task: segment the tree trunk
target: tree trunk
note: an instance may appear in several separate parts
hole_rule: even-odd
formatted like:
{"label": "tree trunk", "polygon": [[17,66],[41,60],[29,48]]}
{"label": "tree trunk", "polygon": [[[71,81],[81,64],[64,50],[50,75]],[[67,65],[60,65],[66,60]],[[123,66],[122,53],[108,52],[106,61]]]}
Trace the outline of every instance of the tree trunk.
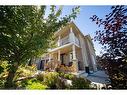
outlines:
{"label": "tree trunk", "polygon": [[14,80],[15,74],[18,68],[18,64],[12,64],[9,69],[8,77],[7,78],[5,84],[5,89],[14,89],[15,84],[13,78]]}

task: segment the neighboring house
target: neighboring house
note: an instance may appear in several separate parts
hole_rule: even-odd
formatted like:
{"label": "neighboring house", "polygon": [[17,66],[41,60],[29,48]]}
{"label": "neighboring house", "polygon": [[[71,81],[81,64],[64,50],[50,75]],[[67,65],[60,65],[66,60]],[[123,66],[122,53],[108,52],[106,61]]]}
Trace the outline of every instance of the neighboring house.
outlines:
{"label": "neighboring house", "polygon": [[55,38],[56,46],[55,48],[49,49],[48,53],[42,58],[41,57],[41,62],[37,61],[41,64],[37,64],[39,65],[39,69],[44,63],[43,68],[43,69],[47,69],[55,70],[56,68],[61,70],[62,71],[70,72],[75,73],[77,73],[81,71],[86,73],[93,72],[97,70],[96,65],[96,59],[95,50],[90,35],[88,35],[84,36],[80,31],[76,25],[72,22],[71,23],[64,27],[60,30],[54,34]]}

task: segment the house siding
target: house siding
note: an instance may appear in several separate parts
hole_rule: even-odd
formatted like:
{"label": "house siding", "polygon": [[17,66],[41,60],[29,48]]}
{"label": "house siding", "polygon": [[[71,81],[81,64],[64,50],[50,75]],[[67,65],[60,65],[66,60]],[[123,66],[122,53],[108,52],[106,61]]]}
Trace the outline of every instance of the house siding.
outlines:
{"label": "house siding", "polygon": [[80,34],[79,36],[80,44],[81,48],[83,61],[84,67],[88,67],[88,66],[87,58],[88,60],[87,56],[86,47],[84,40],[84,39]]}

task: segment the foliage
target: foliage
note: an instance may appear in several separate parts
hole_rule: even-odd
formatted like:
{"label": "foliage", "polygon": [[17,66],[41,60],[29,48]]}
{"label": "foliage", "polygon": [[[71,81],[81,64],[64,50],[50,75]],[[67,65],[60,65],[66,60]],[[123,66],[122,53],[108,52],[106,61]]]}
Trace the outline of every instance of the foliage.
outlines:
{"label": "foliage", "polygon": [[4,72],[4,71],[6,68],[7,67],[5,62],[0,61],[0,78],[1,76]]}
{"label": "foliage", "polygon": [[114,90],[115,89],[126,89],[127,87],[127,74],[126,76],[127,72],[127,67],[126,62],[119,60],[112,60],[111,58],[107,57],[106,58],[103,54],[103,57],[102,55],[98,61],[99,64],[101,64],[101,66],[105,69],[109,76],[111,83],[111,84]]}
{"label": "foliage", "polygon": [[65,73],[63,72],[58,72],[60,77],[64,77]]}
{"label": "foliage", "polygon": [[58,67],[56,69],[57,72],[61,72],[59,71],[64,72],[71,72],[75,71],[75,69],[74,65],[70,66],[60,65],[62,64],[58,65]]}
{"label": "foliage", "polygon": [[4,70],[4,69],[1,65],[0,68],[0,75]]}
{"label": "foliage", "polygon": [[0,80],[0,89],[4,89],[5,80]]}
{"label": "foliage", "polygon": [[[39,79],[38,76],[32,79],[30,79],[19,81],[16,83],[17,87],[17,88],[22,89],[89,89],[90,87],[90,81],[87,81],[89,80],[83,78],[79,78],[71,74],[64,74],[64,75],[62,73],[62,76],[56,72],[45,72],[47,73],[40,74]],[[68,78],[72,81],[72,85],[66,83],[67,81],[67,77]],[[65,75],[66,78],[64,78],[64,76]]]}
{"label": "foliage", "polygon": [[70,80],[74,78],[74,75],[72,74],[65,74],[64,77],[65,78]]}
{"label": "foliage", "polygon": [[76,17],[77,12],[78,8],[73,9],[73,10],[72,14],[62,18],[58,19],[62,11],[60,8],[57,12],[55,6],[51,6],[50,11],[50,12],[47,18],[44,17],[46,7],[45,6],[41,6],[39,9],[37,6],[1,6],[0,9],[0,15],[1,13],[0,22],[1,26],[0,29],[1,29],[0,36],[1,48],[0,46],[1,52],[0,58],[10,61],[15,61],[13,62],[21,61],[25,61],[33,56],[39,54],[41,50],[41,54],[47,50],[48,47],[49,49],[51,39],[52,41],[52,36],[54,32],[55,32],[60,28],[68,23],[72,19]]}
{"label": "foliage", "polygon": [[107,51],[110,57],[114,58],[119,57],[124,59],[125,60],[127,53],[127,47],[126,49],[127,45],[127,7],[125,6],[112,6],[111,9],[112,11],[107,15],[106,15],[104,19],[101,19],[95,15],[92,18],[91,16],[92,21],[95,21],[98,26],[101,27],[102,30],[96,31],[95,41],[96,40],[98,40],[103,46],[104,44],[104,47]]}
{"label": "foliage", "polygon": [[52,89],[56,89],[56,82],[58,78],[59,74],[56,72],[48,72],[44,74],[44,81],[43,79],[44,84],[45,84]]}
{"label": "foliage", "polygon": [[79,11],[79,7],[73,8],[71,14],[60,18],[62,12],[62,8],[61,7],[57,10],[56,11],[56,6],[52,6],[50,7],[50,11],[47,17],[45,17],[46,10],[46,6],[0,6],[0,50],[0,60],[3,60],[8,61],[9,66],[8,69],[9,73],[8,74],[7,81],[5,86],[6,88],[10,88],[13,87],[13,79],[18,68],[22,63],[27,63],[27,60],[32,58],[33,56],[37,56],[41,55],[46,52],[48,48],[52,46],[50,43],[54,39],[53,36],[54,32],[58,31],[60,28],[64,26],[73,19],[75,19]]}
{"label": "foliage", "polygon": [[72,84],[71,89],[89,89],[90,87],[90,81],[89,81],[86,79],[79,77],[80,78],[76,77],[72,79]]}
{"label": "foliage", "polygon": [[103,45],[106,52],[100,58],[98,62],[106,69],[109,75],[111,82],[112,87],[115,89],[123,89],[127,88],[127,6],[123,6],[124,5],[120,6],[112,6],[111,8],[111,12],[104,17],[106,18],[101,19],[95,15],[92,18],[91,16],[92,21],[95,21],[98,26],[101,27],[102,30],[96,31],[96,33],[95,40],[99,41],[101,45],[102,44]]}
{"label": "foliage", "polygon": [[64,77],[64,73],[50,72],[46,72],[43,76],[43,84],[47,85],[49,88],[50,89],[68,89],[68,88],[65,84],[65,79],[62,77]]}
{"label": "foliage", "polygon": [[35,79],[31,79],[30,81],[29,79],[27,83],[29,84],[26,86],[26,89],[31,89],[29,90],[38,89],[36,90],[46,89],[47,87],[48,86],[44,85],[40,82]]}
{"label": "foliage", "polygon": [[46,89],[48,87],[45,85],[40,84],[42,83],[37,82],[33,82],[33,83],[28,85],[26,88],[27,89],[34,90],[35,89],[39,90]]}
{"label": "foliage", "polygon": [[65,85],[65,82],[63,78],[59,77],[58,77],[55,84],[56,85],[56,89],[68,89],[68,87],[69,86]]}
{"label": "foliage", "polygon": [[38,74],[36,78],[38,79],[36,80],[43,81],[44,79],[44,75],[45,74],[41,73],[39,74]]}
{"label": "foliage", "polygon": [[43,84],[41,84],[43,83],[35,78],[32,79],[29,79],[20,81],[16,83],[17,87],[17,89],[25,89],[32,90],[37,89],[35,90],[47,89],[47,86]]}
{"label": "foliage", "polygon": [[8,65],[6,61],[0,61],[0,72],[1,70],[0,75],[0,88],[3,89],[4,89],[4,83],[5,85],[7,74],[8,76],[7,67]]}
{"label": "foliage", "polygon": [[[96,56],[96,62],[98,71],[99,70],[104,70],[105,68],[103,66],[103,62],[101,60],[103,59],[99,56]],[[106,61],[106,60],[105,59],[105,61]]]}
{"label": "foliage", "polygon": [[17,71],[15,75],[15,79],[14,77],[15,80],[19,78],[26,77],[30,77],[34,75],[37,71],[35,67],[33,66],[29,66],[25,65],[27,66],[20,66]]}

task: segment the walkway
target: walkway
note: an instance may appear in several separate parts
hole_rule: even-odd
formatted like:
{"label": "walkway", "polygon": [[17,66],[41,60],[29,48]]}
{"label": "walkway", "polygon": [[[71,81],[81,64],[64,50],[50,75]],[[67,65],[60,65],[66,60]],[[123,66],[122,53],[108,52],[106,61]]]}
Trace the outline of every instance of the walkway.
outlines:
{"label": "walkway", "polygon": [[87,77],[87,79],[88,79],[92,82],[98,83],[107,84],[109,83],[109,79],[107,74],[103,71],[99,71],[95,72],[93,74],[89,74]]}

